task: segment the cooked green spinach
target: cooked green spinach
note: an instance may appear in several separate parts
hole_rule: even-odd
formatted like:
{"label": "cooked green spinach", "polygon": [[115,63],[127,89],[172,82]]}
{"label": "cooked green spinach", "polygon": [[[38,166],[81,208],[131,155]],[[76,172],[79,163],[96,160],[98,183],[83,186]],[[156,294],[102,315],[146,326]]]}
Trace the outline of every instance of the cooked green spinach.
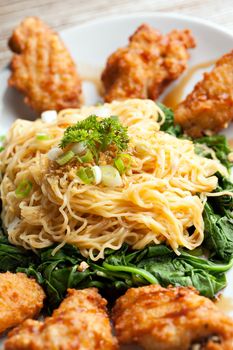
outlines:
{"label": "cooked green spinach", "polygon": [[[165,287],[171,284],[177,286],[193,286],[198,289],[201,294],[211,298],[220,290],[226,286],[226,278],[225,273],[233,266],[233,196],[225,195],[216,197],[209,197],[204,209],[203,215],[205,226],[205,239],[202,246],[193,251],[189,251],[185,249],[180,249],[180,255],[176,255],[169,247],[163,244],[148,246],[141,250],[133,250],[125,243],[117,252],[109,249],[105,250],[105,259],[95,262],[82,256],[77,248],[71,245],[66,245],[53,256],[52,252],[55,247],[39,250],[35,253],[12,245],[5,236],[0,235],[0,271],[22,271],[35,278],[44,288],[47,294],[48,304],[52,308],[57,306],[65,295],[67,288],[83,288],[95,286],[101,290],[104,295],[111,299],[122,293],[130,287],[146,285],[152,283],[158,283]],[[213,149],[221,162],[229,169],[228,155],[230,151],[224,136],[207,136],[194,141],[196,145],[196,152],[210,158],[211,154],[202,153],[203,148],[197,145],[204,144]],[[174,124],[174,116],[172,110],[160,104],[161,108],[165,114],[166,120],[160,129],[177,137],[184,137],[180,126]],[[233,183],[228,179],[217,173],[218,181],[217,191],[228,191],[233,192]],[[85,270],[80,269],[84,260],[87,265]]]}
{"label": "cooked green spinach", "polygon": [[174,120],[174,114],[172,110],[164,105],[160,103],[158,103],[158,105],[165,115],[165,120],[160,129],[163,131],[168,133],[174,136],[179,137],[183,135],[182,130],[180,125],[175,125]]}
{"label": "cooked green spinach", "polygon": [[[0,237],[0,251],[4,260],[1,259],[0,271],[20,271],[36,278],[37,280],[45,289],[50,307],[56,307],[65,295],[67,288],[85,288],[93,286],[97,287],[109,298],[116,296],[122,293],[127,289],[131,287],[146,285],[152,283],[158,283],[165,287],[171,284],[178,286],[193,286],[199,290],[201,294],[209,297],[213,297],[220,290],[226,286],[225,272],[233,265],[233,259],[229,262],[214,262],[201,257],[196,256],[185,250],[181,250],[179,257],[169,248],[165,245],[149,246],[141,250],[133,250],[125,243],[119,251],[108,251],[105,259],[94,262],[89,259],[84,258],[76,247],[70,245],[66,245],[58,252],[54,255],[52,255],[53,248],[44,249],[37,254],[26,251],[22,248],[18,248],[11,245],[4,237]],[[80,265],[83,260],[89,265],[86,270],[80,272]],[[22,257],[28,257],[25,261]]]}
{"label": "cooked green spinach", "polygon": [[211,158],[211,154],[209,153],[203,152],[202,148],[197,146],[203,144],[214,150],[217,157],[220,161],[229,171],[230,167],[231,169],[232,163],[229,161],[228,156],[231,151],[225,136],[223,135],[216,135],[212,136],[205,136],[201,138],[195,139],[193,140],[196,145],[195,149],[197,153],[206,157]]}

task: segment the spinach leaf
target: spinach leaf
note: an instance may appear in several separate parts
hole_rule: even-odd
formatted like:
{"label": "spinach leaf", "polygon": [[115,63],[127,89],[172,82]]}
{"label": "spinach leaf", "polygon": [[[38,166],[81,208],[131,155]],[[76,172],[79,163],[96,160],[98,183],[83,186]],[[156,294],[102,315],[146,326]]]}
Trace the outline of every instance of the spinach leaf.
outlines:
{"label": "spinach leaf", "polygon": [[228,169],[230,169],[232,165],[232,163],[228,161],[228,156],[231,151],[226,138],[224,135],[215,135],[213,136],[205,136],[201,138],[192,140],[196,143],[196,148],[195,148],[197,153],[206,157],[211,158],[211,157],[210,153],[209,155],[204,152],[203,154],[203,151],[201,147],[198,147],[198,145],[203,144],[207,146],[215,151],[216,156],[223,165]]}
{"label": "spinach leaf", "polygon": [[[20,271],[36,278],[46,291],[48,304],[50,309],[56,307],[65,296],[67,288],[85,288],[94,286],[99,288],[102,293],[110,300],[118,296],[130,287],[140,286],[154,283],[158,283],[164,286],[172,285],[193,286],[199,290],[202,295],[212,297],[226,285],[225,272],[232,266],[233,262],[225,263],[218,263],[198,257],[183,249],[178,257],[168,246],[161,244],[162,245],[149,246],[141,250],[133,250],[125,243],[119,251],[108,250],[105,259],[94,262],[89,259],[84,258],[76,247],[70,245],[66,245],[54,255],[51,254],[54,247],[44,249],[37,255],[31,251],[29,252],[10,244],[5,237],[2,237],[0,247],[0,270]],[[82,261],[84,261],[88,264],[87,269],[83,271],[79,268]]]}
{"label": "spinach leaf", "polygon": [[[224,215],[225,213],[228,217],[229,213],[231,218],[232,216],[229,210],[233,210],[233,197],[229,195],[222,195],[224,196],[213,197],[209,199],[209,203],[213,205],[215,212],[220,213],[218,214]],[[228,179],[224,177],[219,173],[214,174],[218,177],[218,186],[215,192],[228,191],[233,193],[233,183]]]}
{"label": "spinach leaf", "polygon": [[[212,262],[202,258],[191,255],[191,254],[183,249],[178,257],[171,249],[164,245],[159,245],[157,246],[151,246],[139,251],[134,252],[134,257],[131,261],[130,266],[134,266],[135,269],[142,269],[148,271],[157,279],[158,283],[165,287],[170,284],[174,285],[193,286],[199,290],[201,294],[209,297],[213,297],[217,291],[221,290],[226,284],[225,272],[231,268],[233,264],[233,260],[230,264],[221,264]],[[117,262],[123,262],[118,260],[111,256],[106,259],[106,261],[116,265],[115,271],[117,271]],[[109,268],[108,264],[104,263],[105,268]],[[118,267],[122,270],[122,265]],[[140,283],[144,283],[142,279]]]}
{"label": "spinach leaf", "polygon": [[20,266],[25,267],[32,263],[37,261],[37,257],[34,253],[33,255],[28,251],[20,247],[15,246],[10,244],[8,240],[5,236],[1,235],[0,236],[0,270],[5,272],[6,271],[11,271],[15,272],[18,266],[19,267]]}
{"label": "spinach leaf", "polygon": [[[204,223],[205,231],[205,235],[204,246],[208,248],[210,255],[215,258],[219,258],[227,262],[233,257],[233,212],[232,214],[233,206],[233,197],[229,195],[222,195],[224,196],[209,197],[205,206],[203,214]],[[218,186],[215,192],[220,192],[226,190],[233,193],[233,186],[232,182],[228,179],[224,177],[219,173],[215,174],[218,178]]]}
{"label": "spinach leaf", "polygon": [[182,135],[182,130],[180,126],[174,124],[174,114],[172,110],[164,105],[160,103],[158,103],[158,105],[165,115],[165,122],[162,124],[160,129],[165,132],[166,132],[174,136],[179,137]]}
{"label": "spinach leaf", "polygon": [[216,277],[214,273],[211,273],[204,269],[204,266],[199,268],[195,268],[192,264],[192,262],[187,262],[185,259],[173,257],[167,257],[167,260],[157,261],[155,263],[154,259],[147,259],[141,262],[139,266],[142,266],[153,274],[158,280],[161,285],[166,287],[170,284],[177,286],[192,286],[196,288],[201,294],[211,298],[220,290],[226,285],[226,281],[225,277],[223,273],[218,274]]}
{"label": "spinach leaf", "polygon": [[[211,158],[211,154],[206,153],[200,145],[205,145],[214,150],[216,155],[219,160],[228,170],[232,167],[232,163],[228,160],[228,156],[231,151],[227,140],[224,135],[214,135],[212,136],[206,136],[196,139],[191,140],[195,143],[195,149],[197,154],[204,156],[204,157]],[[176,137],[189,138],[187,135],[184,135],[181,126],[174,123],[174,115],[173,111],[169,108],[160,103],[158,104],[165,115],[165,122],[161,126],[161,130],[166,132]]]}
{"label": "spinach leaf", "polygon": [[205,229],[205,236],[204,245],[208,248],[211,253],[211,257],[217,257],[222,259],[225,261],[229,261],[233,256],[233,219],[226,216],[221,216],[215,213],[210,203],[206,203],[203,214]]}

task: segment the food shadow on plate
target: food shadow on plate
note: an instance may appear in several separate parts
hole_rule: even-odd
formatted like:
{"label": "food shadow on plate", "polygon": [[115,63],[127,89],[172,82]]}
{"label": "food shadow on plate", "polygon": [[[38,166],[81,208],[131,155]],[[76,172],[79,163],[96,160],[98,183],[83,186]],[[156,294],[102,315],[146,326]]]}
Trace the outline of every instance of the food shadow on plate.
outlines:
{"label": "food shadow on plate", "polygon": [[3,96],[3,103],[4,109],[8,110],[7,111],[7,115],[15,116],[14,117],[14,119],[21,118],[29,120],[35,120],[39,115],[35,111],[25,104],[23,94],[22,94],[15,89],[8,86]]}

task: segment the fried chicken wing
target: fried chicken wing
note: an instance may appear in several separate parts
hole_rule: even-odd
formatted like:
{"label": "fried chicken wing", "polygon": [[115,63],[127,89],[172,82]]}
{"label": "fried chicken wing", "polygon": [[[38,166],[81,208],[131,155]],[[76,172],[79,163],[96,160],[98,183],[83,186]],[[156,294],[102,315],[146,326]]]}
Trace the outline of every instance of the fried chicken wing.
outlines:
{"label": "fried chicken wing", "polygon": [[9,41],[9,45],[14,53],[11,64],[12,73],[9,81],[9,85],[16,88],[26,95],[25,102],[38,112],[46,110],[60,110],[66,108],[79,107],[82,101],[81,86],[81,81],[76,70],[75,64],[66,48],[56,32],[52,31],[49,27],[38,18],[34,17],[28,17],[15,29]]}
{"label": "fried chicken wing", "polygon": [[233,51],[219,59],[211,72],[204,74],[203,80],[198,83],[184,101],[177,106],[175,110],[175,122],[181,125],[187,134],[193,137],[200,137],[206,134],[213,134],[228,126],[229,122],[233,119]]}
{"label": "fried chicken wing", "polygon": [[5,344],[5,350],[49,350],[53,349],[70,350],[113,350],[118,349],[116,338],[112,337],[110,323],[106,310],[106,300],[99,295],[97,289],[93,288],[81,290],[68,289],[68,295],[58,309],[54,311],[52,317],[46,318],[44,323],[39,321],[27,320],[22,325],[10,332],[8,339]]}
{"label": "fried chicken wing", "polygon": [[178,78],[185,69],[189,57],[188,48],[195,48],[195,42],[190,30],[175,30],[164,36],[158,31],[146,24],[142,24],[129,39],[129,46],[119,49],[108,58],[107,64],[102,74],[102,79],[105,90],[105,101],[110,102],[114,100],[119,100],[131,98],[140,98],[144,99],[149,98],[155,100],[171,82]]}
{"label": "fried chicken wing", "polygon": [[32,318],[38,315],[43,306],[43,302],[45,295],[41,287],[37,284],[35,280],[28,278],[25,274],[21,273],[13,273],[8,272],[0,274],[0,333],[2,333],[6,330],[19,324],[28,318]]}
{"label": "fried chicken wing", "polygon": [[212,301],[204,297],[198,295],[195,289],[186,287],[177,287],[163,288],[157,285],[151,285],[145,287],[129,289],[126,294],[118,299],[113,310],[113,317],[119,342],[124,344],[134,342],[140,345],[147,350],[186,350],[190,349],[215,350],[233,350],[233,320],[222,313]]}

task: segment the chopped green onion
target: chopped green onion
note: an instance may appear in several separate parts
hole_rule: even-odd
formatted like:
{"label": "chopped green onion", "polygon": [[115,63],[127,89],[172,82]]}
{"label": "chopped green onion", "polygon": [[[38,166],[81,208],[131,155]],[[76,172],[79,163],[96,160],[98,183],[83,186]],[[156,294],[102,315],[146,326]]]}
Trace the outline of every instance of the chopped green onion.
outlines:
{"label": "chopped green onion", "polygon": [[123,153],[119,154],[119,156],[120,157],[127,163],[128,161],[127,167],[129,167],[131,165],[132,159],[131,155],[127,153]]}
{"label": "chopped green onion", "polygon": [[77,172],[77,176],[81,179],[82,182],[86,184],[90,184],[93,183],[94,179],[94,175],[92,170],[93,169],[89,167],[83,168],[85,167],[81,167]]}
{"label": "chopped green onion", "polygon": [[39,133],[36,135],[36,139],[40,141],[43,141],[51,139],[49,138],[51,137],[47,134],[43,133]]}
{"label": "chopped green onion", "polygon": [[64,153],[63,152],[60,148],[56,147],[51,148],[48,152],[47,155],[47,156],[49,160],[54,161],[60,156]]}
{"label": "chopped green onion", "polygon": [[102,184],[108,187],[114,187],[121,186],[122,184],[122,179],[117,169],[110,165],[106,165],[104,166],[100,166],[100,167],[102,174]]}
{"label": "chopped green onion", "polygon": [[82,163],[88,163],[93,161],[93,156],[92,152],[88,149],[85,154],[81,157],[77,157],[81,164]]}
{"label": "chopped green onion", "polygon": [[119,157],[120,158],[116,158],[114,161],[114,164],[117,169],[121,175],[122,174],[126,171],[124,170],[126,170],[123,160]]}
{"label": "chopped green onion", "polygon": [[130,155],[125,153],[121,153],[114,161],[114,165],[120,173],[121,174],[123,174],[126,170],[130,168],[131,160],[132,160]]}
{"label": "chopped green onion", "polygon": [[[5,135],[1,135],[0,138],[0,143],[2,144],[5,140],[6,136],[5,138]],[[4,151],[5,148],[1,145],[0,146],[0,152]]]}
{"label": "chopped green onion", "polygon": [[28,196],[32,188],[32,182],[28,180],[22,180],[17,187],[15,191],[15,194],[17,198],[22,199]]}
{"label": "chopped green onion", "polygon": [[75,155],[76,154],[72,151],[68,151],[57,158],[56,161],[60,166],[67,164]]}
{"label": "chopped green onion", "polygon": [[93,174],[94,178],[94,182],[96,185],[100,183],[102,180],[102,172],[99,166],[96,165],[92,167]]}
{"label": "chopped green onion", "polygon": [[74,143],[71,149],[75,154],[79,155],[84,154],[87,148],[86,143],[84,142],[77,142],[79,143]]}

